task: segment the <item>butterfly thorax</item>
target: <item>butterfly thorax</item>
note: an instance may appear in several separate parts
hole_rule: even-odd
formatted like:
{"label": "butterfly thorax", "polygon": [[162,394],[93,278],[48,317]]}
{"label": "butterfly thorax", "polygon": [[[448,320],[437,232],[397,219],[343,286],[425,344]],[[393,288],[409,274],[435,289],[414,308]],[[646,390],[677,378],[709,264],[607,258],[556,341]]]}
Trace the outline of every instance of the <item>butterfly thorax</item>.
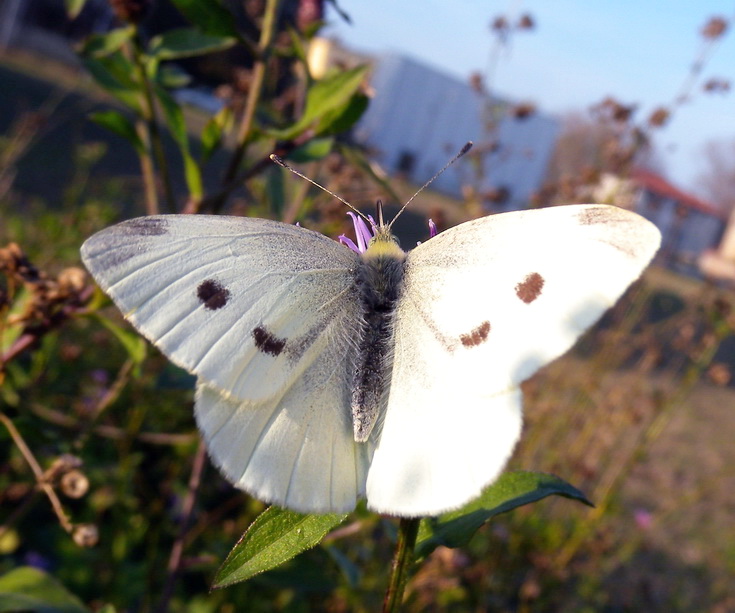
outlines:
{"label": "butterfly thorax", "polygon": [[362,255],[362,261],[356,276],[356,283],[360,298],[363,315],[359,343],[358,361],[355,367],[352,388],[352,413],[355,441],[363,443],[367,440],[381,416],[387,396],[392,357],[392,322],[403,279],[405,254],[394,239],[386,233],[379,233],[371,242],[367,250]]}

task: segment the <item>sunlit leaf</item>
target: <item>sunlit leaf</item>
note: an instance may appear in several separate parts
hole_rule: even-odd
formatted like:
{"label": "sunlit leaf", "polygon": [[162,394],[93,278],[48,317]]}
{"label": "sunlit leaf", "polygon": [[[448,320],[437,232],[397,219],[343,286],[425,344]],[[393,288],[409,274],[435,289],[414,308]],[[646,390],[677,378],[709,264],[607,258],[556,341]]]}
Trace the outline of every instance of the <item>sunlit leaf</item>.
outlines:
{"label": "sunlit leaf", "polygon": [[524,471],[503,473],[497,481],[485,489],[479,497],[458,510],[433,518],[424,519],[421,523],[417,539],[416,558],[425,557],[438,546],[459,547],[466,545],[478,529],[494,516],[542,499],[551,495],[559,495],[593,506],[581,491],[558,477],[548,474]]}
{"label": "sunlit leaf", "polygon": [[307,93],[304,113],[297,123],[290,127],[283,130],[273,130],[268,132],[273,136],[283,140],[291,140],[312,126],[315,122],[331,112],[344,107],[358,90],[362,83],[368,68],[367,66],[360,66],[351,70],[341,72],[315,82],[309,89]]}
{"label": "sunlit leaf", "polygon": [[202,162],[209,160],[211,156],[221,145],[224,134],[232,128],[234,121],[234,117],[232,111],[229,107],[224,107],[218,112],[212,116],[203,129],[201,136],[202,151],[201,156]]}
{"label": "sunlit leaf", "polygon": [[314,129],[316,134],[321,135],[337,135],[348,131],[361,117],[367,109],[369,102],[369,98],[362,93],[355,93],[345,105],[334,109],[323,116]]}
{"label": "sunlit leaf", "polygon": [[214,581],[214,587],[222,587],[246,580],[258,574],[277,567],[304,551],[317,545],[327,533],[344,521],[348,514],[305,515],[275,507],[270,507],[256,518],[226,559],[218,571]]}
{"label": "sunlit leaf", "polygon": [[31,611],[35,613],[89,613],[89,609],[73,594],[52,576],[40,569],[26,566],[13,569],[4,575],[0,576],[0,613],[24,611]]}
{"label": "sunlit leaf", "polygon": [[80,52],[85,56],[97,58],[107,56],[119,50],[127,41],[131,39],[135,32],[134,28],[130,26],[117,28],[103,34],[93,34],[87,38],[81,48]]}
{"label": "sunlit leaf", "polygon": [[217,36],[205,33],[193,28],[180,28],[171,30],[153,38],[150,45],[150,53],[157,56],[161,60],[167,60],[197,56],[229,48],[237,42],[233,36]]}
{"label": "sunlit leaf", "polygon": [[309,140],[308,142],[289,153],[288,157],[290,161],[301,163],[323,159],[333,150],[334,139],[330,137],[328,138],[317,138]]}
{"label": "sunlit leaf", "polygon": [[81,12],[86,4],[87,0],[65,0],[65,6],[68,18],[71,20],[75,19]]}

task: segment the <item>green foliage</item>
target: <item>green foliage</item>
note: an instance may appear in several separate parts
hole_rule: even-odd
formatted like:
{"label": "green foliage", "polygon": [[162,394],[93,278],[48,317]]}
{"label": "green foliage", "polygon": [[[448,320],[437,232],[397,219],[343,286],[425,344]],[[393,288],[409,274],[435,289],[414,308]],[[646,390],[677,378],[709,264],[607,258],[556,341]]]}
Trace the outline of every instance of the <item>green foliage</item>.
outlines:
{"label": "green foliage", "polygon": [[198,0],[171,0],[177,9],[193,24],[197,26],[204,34],[217,37],[239,37],[239,33],[236,27],[235,22],[231,13],[223,7],[219,0],[212,0],[206,4]]}
{"label": "green foliage", "polygon": [[344,521],[348,514],[304,515],[276,507],[272,507],[259,515],[231,552],[217,573],[214,582],[214,587],[224,587],[250,578],[258,574],[277,567],[306,550],[317,545],[325,535]]}
{"label": "green foliage", "polygon": [[109,110],[92,113],[89,118],[94,122],[104,127],[127,140],[134,148],[138,154],[144,154],[144,146],[137,133],[133,124],[126,115],[116,110]]}
{"label": "green foliage", "polygon": [[[365,105],[361,103],[354,103],[353,99],[357,96],[359,101],[362,97],[358,92],[368,70],[367,66],[361,66],[344,72],[339,72],[313,83],[307,92],[304,112],[296,123],[290,127],[282,130],[271,130],[269,134],[281,140],[287,140],[295,138],[306,130],[313,127],[316,135],[321,135],[329,132],[335,124],[350,125],[360,116],[359,108],[365,109]],[[352,123],[343,118],[346,114]],[[358,110],[353,105],[357,104]]]}
{"label": "green foliage", "polygon": [[170,60],[196,56],[226,49],[235,44],[236,40],[233,36],[214,36],[193,28],[181,28],[168,31],[152,39],[149,48],[150,55],[158,60]]}
{"label": "green foliage", "polygon": [[82,602],[53,577],[41,570],[31,567],[20,567],[0,576],[0,612],[31,611],[39,613],[89,613],[90,609],[84,606]]}
{"label": "green foliage", "polygon": [[419,530],[416,548],[416,557],[423,558],[440,546],[455,548],[466,546],[480,527],[497,515],[537,501],[552,495],[562,496],[592,506],[583,493],[563,480],[552,475],[523,471],[503,473],[497,481],[485,489],[479,497],[458,510],[447,513],[435,518],[428,518],[422,521]]}

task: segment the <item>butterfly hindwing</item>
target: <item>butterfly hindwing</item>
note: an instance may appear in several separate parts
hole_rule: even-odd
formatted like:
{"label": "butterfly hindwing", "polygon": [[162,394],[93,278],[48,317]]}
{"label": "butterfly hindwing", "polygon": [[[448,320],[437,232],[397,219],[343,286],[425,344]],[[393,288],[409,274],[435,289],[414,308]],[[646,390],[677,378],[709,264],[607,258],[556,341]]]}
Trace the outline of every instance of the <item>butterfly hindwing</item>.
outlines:
{"label": "butterfly hindwing", "polygon": [[610,206],[578,205],[503,214],[479,219],[447,230],[411,251],[406,258],[403,290],[395,313],[393,370],[381,436],[368,474],[367,495],[370,508],[402,515],[432,514],[456,507],[478,494],[501,471],[521,432],[521,398],[517,386],[545,364],[567,351],[581,334],[599,318],[640,274],[658,249],[659,235],[654,226],[635,214]]}

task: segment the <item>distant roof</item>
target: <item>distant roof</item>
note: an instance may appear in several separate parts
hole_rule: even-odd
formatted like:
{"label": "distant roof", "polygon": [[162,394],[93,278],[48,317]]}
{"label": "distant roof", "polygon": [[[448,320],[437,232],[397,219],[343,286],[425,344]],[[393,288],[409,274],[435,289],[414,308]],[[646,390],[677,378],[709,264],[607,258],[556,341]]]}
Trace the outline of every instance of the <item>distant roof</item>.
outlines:
{"label": "distant roof", "polygon": [[663,177],[647,169],[641,168],[637,168],[632,171],[632,178],[634,182],[654,193],[671,198],[687,206],[698,210],[702,212],[725,220],[728,216],[716,206],[678,188]]}

